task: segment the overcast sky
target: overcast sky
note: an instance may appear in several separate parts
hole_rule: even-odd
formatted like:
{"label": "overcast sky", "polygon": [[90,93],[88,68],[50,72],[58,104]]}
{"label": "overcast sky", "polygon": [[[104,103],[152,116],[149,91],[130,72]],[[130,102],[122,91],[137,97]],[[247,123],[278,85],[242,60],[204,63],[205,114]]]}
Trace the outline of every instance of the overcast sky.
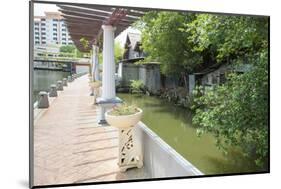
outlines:
{"label": "overcast sky", "polygon": [[[34,6],[34,15],[37,16],[43,16],[45,15],[44,12],[58,12],[59,8],[55,5],[51,4],[47,4],[35,3]],[[120,35],[115,38],[115,41],[119,42],[123,47],[126,39],[126,36],[128,32],[137,33],[141,33],[137,30],[132,28],[127,28],[129,29],[124,30]]]}
{"label": "overcast sky", "polygon": [[50,4],[44,4],[38,3],[34,3],[34,15],[37,16],[44,16],[44,12],[58,12],[58,8],[59,9],[56,5]]}

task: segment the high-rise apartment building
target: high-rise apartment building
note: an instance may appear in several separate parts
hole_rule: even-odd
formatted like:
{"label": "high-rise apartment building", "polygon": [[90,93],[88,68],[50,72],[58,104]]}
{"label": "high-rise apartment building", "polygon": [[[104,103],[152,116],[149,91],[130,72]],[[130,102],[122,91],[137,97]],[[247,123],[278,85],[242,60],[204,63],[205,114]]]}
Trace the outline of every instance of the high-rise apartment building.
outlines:
{"label": "high-rise apartment building", "polygon": [[59,12],[45,12],[45,16],[35,16],[34,19],[34,44],[37,45],[50,45],[54,44],[63,45],[73,44],[73,42],[70,37],[68,33],[67,28]]}

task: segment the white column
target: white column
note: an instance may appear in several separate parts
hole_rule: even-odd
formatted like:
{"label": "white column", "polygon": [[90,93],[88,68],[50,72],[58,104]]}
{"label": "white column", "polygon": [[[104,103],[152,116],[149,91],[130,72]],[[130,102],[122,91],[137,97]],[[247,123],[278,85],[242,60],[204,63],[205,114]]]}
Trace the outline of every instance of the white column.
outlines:
{"label": "white column", "polygon": [[93,46],[92,64],[92,75],[94,80],[97,81],[95,80],[100,80],[99,75],[99,69],[98,54],[98,46],[94,45]]}
{"label": "white column", "polygon": [[92,48],[91,61],[91,73],[90,73],[92,76],[91,80],[92,79],[94,78],[93,72],[94,72],[95,56],[94,47],[96,45],[93,45]]}
{"label": "white column", "polygon": [[110,25],[104,25],[102,26],[103,30],[103,65],[102,84],[102,98],[105,100],[113,99],[116,97],[115,90],[115,71],[114,52],[114,35],[115,27],[114,27]]}

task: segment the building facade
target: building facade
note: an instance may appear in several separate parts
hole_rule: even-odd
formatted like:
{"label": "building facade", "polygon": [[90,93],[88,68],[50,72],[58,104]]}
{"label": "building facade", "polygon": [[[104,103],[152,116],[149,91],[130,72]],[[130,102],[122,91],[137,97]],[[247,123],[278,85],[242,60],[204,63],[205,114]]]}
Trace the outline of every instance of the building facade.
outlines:
{"label": "building facade", "polygon": [[145,53],[143,51],[141,47],[141,34],[137,33],[131,33],[131,32],[127,34],[126,40],[124,48],[125,50],[123,56],[123,60],[131,60],[133,62],[134,60],[143,59],[145,57]]}
{"label": "building facade", "polygon": [[68,33],[67,28],[64,22],[62,17],[59,12],[45,12],[45,16],[35,16],[34,19],[34,44],[37,45],[54,45],[52,44],[61,45],[68,45],[73,44],[73,42],[70,37]]}

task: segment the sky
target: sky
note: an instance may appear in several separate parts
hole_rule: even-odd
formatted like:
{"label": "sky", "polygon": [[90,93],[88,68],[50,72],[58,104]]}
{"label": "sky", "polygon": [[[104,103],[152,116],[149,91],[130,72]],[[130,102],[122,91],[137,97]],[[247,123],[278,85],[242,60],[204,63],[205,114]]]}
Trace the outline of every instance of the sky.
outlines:
{"label": "sky", "polygon": [[[34,7],[34,16],[44,16],[44,12],[58,12],[59,8],[55,5],[51,4],[36,4],[35,2]],[[126,38],[128,32],[135,33],[140,33],[140,31],[130,27],[129,28],[125,30],[121,33],[115,38],[115,41],[120,43],[121,46],[124,46]]]}

